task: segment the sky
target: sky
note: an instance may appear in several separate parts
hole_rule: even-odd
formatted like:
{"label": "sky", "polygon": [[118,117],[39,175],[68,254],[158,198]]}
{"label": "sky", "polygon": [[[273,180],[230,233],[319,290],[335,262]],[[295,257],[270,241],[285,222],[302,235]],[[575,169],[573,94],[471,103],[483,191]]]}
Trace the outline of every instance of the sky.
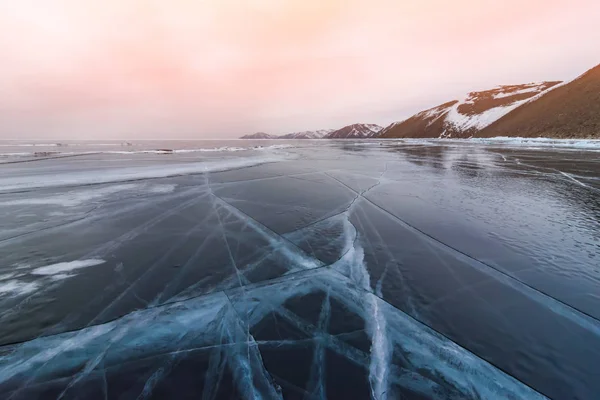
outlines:
{"label": "sky", "polygon": [[177,139],[232,138],[259,131],[277,134],[316,129],[335,128],[358,122],[384,125],[407,118],[417,112],[463,96],[469,91],[487,89],[497,85],[571,79],[600,63],[600,1],[589,0],[150,0],[0,0],[0,139]]}

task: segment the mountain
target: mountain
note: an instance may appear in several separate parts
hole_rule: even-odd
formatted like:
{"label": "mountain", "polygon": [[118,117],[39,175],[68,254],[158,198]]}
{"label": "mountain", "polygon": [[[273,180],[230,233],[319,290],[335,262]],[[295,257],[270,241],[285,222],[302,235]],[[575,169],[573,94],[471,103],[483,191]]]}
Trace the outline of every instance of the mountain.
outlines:
{"label": "mountain", "polygon": [[351,139],[368,138],[377,137],[379,133],[383,128],[379,126],[374,124],[353,124],[334,131],[328,134],[323,138],[330,139],[345,139],[349,138]]}
{"label": "mountain", "polygon": [[241,139],[276,139],[280,137],[273,135],[271,135],[263,132],[259,132],[257,133],[251,134],[242,136]]}
{"label": "mountain", "polygon": [[468,93],[464,100],[454,100],[421,112],[404,121],[395,123],[382,130],[379,137],[384,138],[464,138],[478,135],[480,131],[496,121],[529,101],[535,100],[538,96],[549,91],[561,82],[553,81],[547,82],[499,86],[490,90]]}
{"label": "mountain", "polygon": [[277,138],[284,139],[320,139],[335,130],[329,129],[325,129],[323,130],[311,131],[307,131],[292,133],[280,136]]}
{"label": "mountain", "polygon": [[383,127],[373,124],[353,124],[337,130],[329,129],[310,131],[306,131],[277,136],[261,132],[249,135],[242,136],[241,139],[325,139],[342,139],[351,138],[351,139],[376,137]]}
{"label": "mountain", "polygon": [[485,137],[504,136],[531,137],[576,138],[600,138],[600,64],[572,81],[548,92],[534,101],[527,103],[491,124],[480,132],[477,136]]}

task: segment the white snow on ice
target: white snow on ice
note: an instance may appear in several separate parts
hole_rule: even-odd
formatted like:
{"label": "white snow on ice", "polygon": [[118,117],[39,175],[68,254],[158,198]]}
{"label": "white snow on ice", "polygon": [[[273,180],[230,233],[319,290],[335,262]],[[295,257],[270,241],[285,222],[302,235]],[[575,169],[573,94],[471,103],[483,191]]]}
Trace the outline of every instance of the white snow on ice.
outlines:
{"label": "white snow on ice", "polygon": [[87,260],[80,260],[76,261],[59,263],[37,268],[30,272],[31,274],[36,275],[54,275],[72,271],[78,269],[94,266],[100,265],[105,263],[105,261],[100,259],[91,259]]}
{"label": "white snow on ice", "polygon": [[[137,150],[112,150],[90,151],[53,151],[51,156],[57,156],[103,154],[132,155],[145,154],[164,154],[162,155],[175,154],[206,153],[230,152],[251,151],[274,150],[294,147],[293,145],[287,144],[275,144],[277,145],[243,147],[227,146],[208,148],[182,149],[177,149]],[[4,153],[0,152],[0,157],[34,157],[36,152],[14,152]],[[34,147],[37,145],[14,145],[15,147],[23,146]],[[0,146],[12,147],[13,145],[1,145]],[[97,144],[88,144],[91,146],[100,146]]]}
{"label": "white snow on ice", "polygon": [[185,163],[151,166],[136,166],[111,169],[101,169],[90,171],[71,171],[58,173],[51,175],[45,175],[42,180],[39,176],[24,175],[20,176],[0,177],[0,189],[5,191],[62,186],[76,186],[86,184],[97,184],[157,178],[164,178],[174,176],[220,171],[253,166],[266,163],[281,161],[285,158],[283,155],[269,154],[259,157],[244,157],[211,161]]}
{"label": "white snow on ice", "polygon": [[18,143],[6,142],[1,144],[0,143],[0,147],[66,147],[89,146],[122,146],[122,143],[98,143],[92,142],[70,143]]}
{"label": "white snow on ice", "polygon": [[0,275],[0,282],[3,281],[13,278],[16,274],[17,273],[6,273],[8,274],[4,274]]}
{"label": "white snow on ice", "polygon": [[163,184],[159,185],[152,185],[148,190],[148,192],[155,194],[161,194],[172,193],[175,189],[177,185],[173,184]]}
{"label": "white snow on ice", "polygon": [[50,279],[53,281],[60,281],[69,278],[73,277],[75,275],[67,274],[55,274],[57,275],[52,275]]}
{"label": "white snow on ice", "polygon": [[255,150],[265,150],[284,149],[296,147],[291,145],[285,144],[279,144],[281,145],[262,146],[257,146],[250,149]]}
{"label": "white snow on ice", "polygon": [[123,185],[118,185],[96,189],[82,190],[64,193],[64,194],[46,197],[23,198],[1,202],[0,201],[0,206],[31,205],[54,205],[67,207],[80,205],[112,194],[137,188],[141,186],[137,184],[125,184]]}
{"label": "white snow on ice", "polygon": [[32,292],[36,290],[38,286],[38,284],[34,282],[25,282],[17,280],[12,280],[8,281],[0,281],[0,297],[7,295],[24,295]]}
{"label": "white snow on ice", "polygon": [[22,198],[0,202],[0,206],[15,206],[38,205],[50,205],[66,207],[73,207],[92,202],[113,194],[126,191],[139,191],[154,194],[172,193],[177,185],[171,184],[144,185],[142,184],[121,184],[102,188],[72,191],[63,194],[44,197],[36,197]]}

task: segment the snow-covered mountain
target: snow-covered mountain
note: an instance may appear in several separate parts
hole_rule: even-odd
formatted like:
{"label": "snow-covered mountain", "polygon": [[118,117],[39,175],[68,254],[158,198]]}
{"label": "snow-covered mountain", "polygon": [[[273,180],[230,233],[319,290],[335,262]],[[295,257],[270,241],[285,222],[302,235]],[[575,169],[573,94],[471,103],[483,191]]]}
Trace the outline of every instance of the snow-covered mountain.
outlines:
{"label": "snow-covered mountain", "polygon": [[395,123],[382,130],[379,137],[389,138],[461,138],[477,136],[477,133],[525,103],[536,100],[540,96],[562,82],[553,81],[547,82],[499,86],[490,90],[468,93],[464,99],[451,101],[419,113],[404,121]]}
{"label": "snow-covered mountain", "polygon": [[356,139],[377,137],[382,129],[382,127],[378,125],[374,124],[353,124],[334,131],[328,134],[323,138],[330,139]]}
{"label": "snow-covered mountain", "polygon": [[312,131],[304,131],[277,136],[261,132],[249,135],[242,136],[241,139],[347,139],[345,138],[356,139],[377,137],[378,133],[381,131],[382,127],[374,124],[353,124],[337,130],[331,129],[327,129]]}
{"label": "snow-covered mountain", "polygon": [[264,133],[243,136],[242,139],[353,139],[376,138],[459,138],[505,136],[514,137],[591,138],[600,138],[600,64],[574,80],[566,83],[558,81],[499,86],[489,90],[468,93],[463,99],[451,101],[421,112],[403,121],[394,123],[383,129],[375,124],[352,124],[337,130],[306,131],[277,136]]}
{"label": "snow-covered mountain", "polygon": [[478,133],[482,137],[508,136],[527,137],[576,138],[600,138],[600,64],[572,81],[556,87],[540,96],[509,113]]}
{"label": "snow-covered mountain", "polygon": [[333,129],[322,129],[324,130],[311,131],[307,131],[292,133],[280,136],[277,138],[284,139],[320,139],[330,133],[334,131]]}
{"label": "snow-covered mountain", "polygon": [[280,137],[273,135],[272,135],[262,132],[258,132],[256,133],[242,136],[241,139],[276,139]]}

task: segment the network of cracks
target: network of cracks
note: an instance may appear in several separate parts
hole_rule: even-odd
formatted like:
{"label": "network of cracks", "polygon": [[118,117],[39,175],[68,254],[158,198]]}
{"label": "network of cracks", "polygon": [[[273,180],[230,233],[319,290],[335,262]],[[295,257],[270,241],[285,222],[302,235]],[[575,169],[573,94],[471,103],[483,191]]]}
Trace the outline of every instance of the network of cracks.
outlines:
{"label": "network of cracks", "polygon": [[[567,380],[590,380],[586,375],[544,376],[534,369],[562,363],[565,374],[577,363],[555,349],[572,339],[571,346],[599,344],[600,328],[595,319],[515,278],[510,274],[447,245],[382,207],[372,192],[393,182],[386,178],[387,164],[375,174],[301,171],[268,177],[233,179],[234,174],[209,174],[168,180],[178,183],[178,190],[141,201],[137,198],[105,204],[64,229],[61,242],[79,244],[72,258],[103,263],[67,280],[46,275],[39,289],[5,304],[0,319],[4,323],[31,312],[36,313],[51,299],[52,320],[41,328],[25,320],[6,333],[11,340],[0,349],[0,394],[7,399],[54,398],[106,398],[397,399],[521,399],[560,395],[572,389]],[[21,246],[40,246],[40,236],[19,238]],[[118,235],[106,228],[121,220]],[[499,309],[496,304],[510,298],[510,308]],[[521,313],[534,316],[538,321],[524,321]],[[544,361],[540,364],[522,365],[532,359]],[[69,293],[69,302],[55,300]]]}

